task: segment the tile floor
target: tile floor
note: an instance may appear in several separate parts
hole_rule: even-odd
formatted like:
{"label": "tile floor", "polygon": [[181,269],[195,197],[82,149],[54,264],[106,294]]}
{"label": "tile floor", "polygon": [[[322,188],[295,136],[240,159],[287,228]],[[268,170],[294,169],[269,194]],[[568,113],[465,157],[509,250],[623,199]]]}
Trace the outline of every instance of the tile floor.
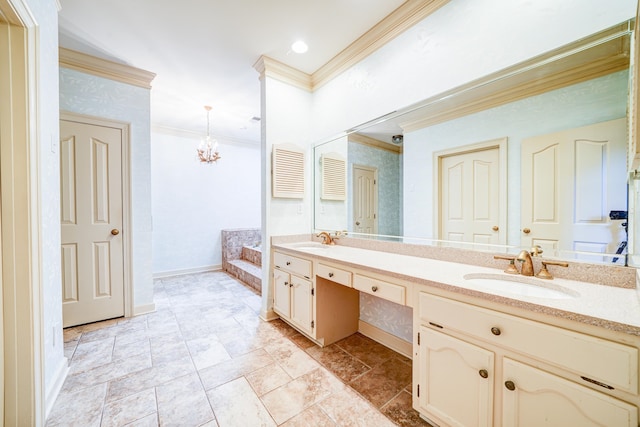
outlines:
{"label": "tile floor", "polygon": [[282,321],[264,322],[259,319],[260,297],[223,271],[157,280],[155,284],[156,313],[128,319],[118,319],[65,329],[65,352],[70,361],[70,371],[47,422],[47,426],[287,426],[428,426],[411,407],[411,361],[358,333],[328,347],[320,348]]}

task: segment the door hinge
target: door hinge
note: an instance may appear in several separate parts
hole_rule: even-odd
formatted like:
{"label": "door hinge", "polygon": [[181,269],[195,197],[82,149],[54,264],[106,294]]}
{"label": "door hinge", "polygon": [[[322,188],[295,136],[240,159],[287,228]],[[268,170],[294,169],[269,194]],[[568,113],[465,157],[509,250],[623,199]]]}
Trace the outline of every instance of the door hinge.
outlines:
{"label": "door hinge", "polygon": [[315,324],[315,322],[313,321],[311,321],[311,328],[314,328]]}
{"label": "door hinge", "polygon": [[374,180],[373,183],[375,186],[377,184],[377,180]]}
{"label": "door hinge", "polygon": [[421,396],[420,395],[420,386],[418,383],[417,388],[417,397]]}
{"label": "door hinge", "polygon": [[311,295],[314,296],[315,294],[315,290],[313,287],[311,290]]}
{"label": "door hinge", "polygon": [[420,345],[420,333],[418,332],[417,340],[417,344]]}
{"label": "door hinge", "polygon": [[376,218],[376,214],[374,212],[373,216],[374,220]]}

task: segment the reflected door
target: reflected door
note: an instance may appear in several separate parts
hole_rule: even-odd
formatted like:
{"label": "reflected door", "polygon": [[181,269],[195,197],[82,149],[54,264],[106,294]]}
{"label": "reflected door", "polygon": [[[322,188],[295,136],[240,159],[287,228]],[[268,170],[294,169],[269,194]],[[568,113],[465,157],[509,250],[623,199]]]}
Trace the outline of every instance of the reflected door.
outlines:
{"label": "reflected door", "polygon": [[353,165],[353,228],[354,232],[361,233],[378,234],[378,220],[377,216],[378,202],[377,169],[359,165]]}
{"label": "reflected door", "polygon": [[[626,156],[626,119],[619,119],[574,129],[535,137],[523,140],[521,151],[521,245],[528,247],[538,245],[549,251],[563,250],[602,253],[615,253],[617,247],[626,237],[620,221],[611,221],[608,214],[612,210],[627,211],[626,186],[626,171],[624,167]],[[583,255],[590,260],[607,261],[602,257],[596,259],[591,255]]]}
{"label": "reflected door", "polygon": [[446,240],[478,243],[485,244],[499,244],[501,231],[498,227],[500,211],[500,184],[499,180],[500,162],[499,148],[491,148],[483,150],[445,156],[440,158],[439,176],[440,190],[440,238]]}
{"label": "reflected door", "polygon": [[121,163],[122,159],[122,130],[114,128],[63,120],[60,123],[61,145],[61,219],[63,322],[65,327],[117,317],[124,316],[124,287],[122,230],[123,212]]}

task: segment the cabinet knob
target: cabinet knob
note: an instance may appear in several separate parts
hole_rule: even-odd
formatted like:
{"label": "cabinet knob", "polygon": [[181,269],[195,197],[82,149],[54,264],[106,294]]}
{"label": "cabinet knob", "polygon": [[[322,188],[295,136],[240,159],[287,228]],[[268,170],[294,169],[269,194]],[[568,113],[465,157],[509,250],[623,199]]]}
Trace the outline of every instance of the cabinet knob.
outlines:
{"label": "cabinet knob", "polygon": [[291,264],[290,260],[289,262],[288,260],[286,263],[287,266]]}
{"label": "cabinet knob", "polygon": [[334,273],[330,272],[328,274],[329,277],[333,277],[334,275]]}
{"label": "cabinet knob", "polygon": [[529,228],[525,228],[522,230],[524,234],[528,234],[532,231]]}
{"label": "cabinet knob", "polygon": [[479,371],[479,375],[483,378],[488,378],[488,371],[484,369],[482,369]]}
{"label": "cabinet knob", "polygon": [[497,335],[495,336],[499,336],[501,334],[501,330],[497,327],[492,327],[491,330],[492,334]]}
{"label": "cabinet knob", "polygon": [[293,283],[289,283],[289,287],[293,287]]}
{"label": "cabinet knob", "polygon": [[505,386],[508,390],[513,391],[516,389],[515,385],[513,381],[506,381],[505,384]]}
{"label": "cabinet knob", "polygon": [[376,286],[372,286],[371,289],[374,293],[375,292],[378,290],[378,287]]}
{"label": "cabinet knob", "polygon": [[284,286],[288,286],[290,284],[288,282],[284,282]]}

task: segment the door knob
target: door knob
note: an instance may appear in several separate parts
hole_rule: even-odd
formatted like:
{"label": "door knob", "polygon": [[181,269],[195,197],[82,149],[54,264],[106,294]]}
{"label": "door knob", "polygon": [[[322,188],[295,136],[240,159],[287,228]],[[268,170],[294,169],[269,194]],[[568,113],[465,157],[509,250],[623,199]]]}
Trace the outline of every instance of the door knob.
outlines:
{"label": "door knob", "polygon": [[119,230],[117,229],[112,229],[111,232],[111,234],[115,236],[119,234]]}
{"label": "door knob", "polygon": [[497,226],[493,226],[492,229],[494,231],[499,231],[499,227],[496,225]]}
{"label": "door knob", "polygon": [[528,234],[532,231],[528,228],[524,228],[522,231],[524,232],[522,233]]}

